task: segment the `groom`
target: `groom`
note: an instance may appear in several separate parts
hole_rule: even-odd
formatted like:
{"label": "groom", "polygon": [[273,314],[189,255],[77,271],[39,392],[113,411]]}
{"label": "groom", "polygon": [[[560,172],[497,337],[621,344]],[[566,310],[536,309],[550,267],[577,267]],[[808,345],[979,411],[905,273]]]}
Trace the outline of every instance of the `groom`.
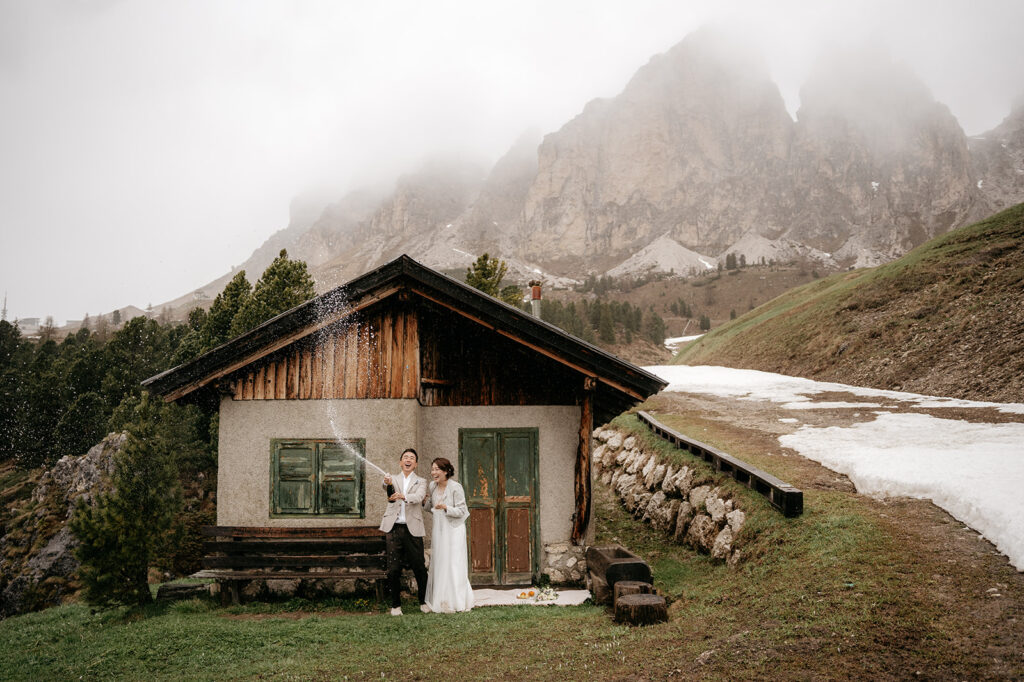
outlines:
{"label": "groom", "polygon": [[[426,480],[415,474],[419,456],[413,448],[407,448],[400,456],[400,474],[385,476],[383,484],[386,492],[391,492],[380,528],[386,534],[387,574],[391,596],[391,615],[402,615],[400,591],[403,564],[408,563],[415,574],[421,611],[429,611],[424,603],[427,583],[427,572],[425,567],[423,538],[425,534],[421,504],[427,492]],[[393,492],[387,489],[393,485]]]}

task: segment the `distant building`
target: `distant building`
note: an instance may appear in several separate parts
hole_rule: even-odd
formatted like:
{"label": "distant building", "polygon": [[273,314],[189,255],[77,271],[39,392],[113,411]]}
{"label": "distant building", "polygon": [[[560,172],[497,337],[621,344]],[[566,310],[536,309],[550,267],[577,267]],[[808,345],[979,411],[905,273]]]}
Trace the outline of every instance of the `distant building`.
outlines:
{"label": "distant building", "polygon": [[41,322],[40,318],[20,318],[15,321],[22,335],[27,336],[32,336],[39,333],[41,326]]}

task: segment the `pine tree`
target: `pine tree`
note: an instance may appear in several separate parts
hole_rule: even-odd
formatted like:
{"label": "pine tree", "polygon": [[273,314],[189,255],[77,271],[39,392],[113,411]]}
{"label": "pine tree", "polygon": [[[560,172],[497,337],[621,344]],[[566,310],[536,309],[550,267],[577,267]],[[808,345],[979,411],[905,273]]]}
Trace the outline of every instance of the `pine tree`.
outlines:
{"label": "pine tree", "polygon": [[286,311],[291,309],[312,298],[315,292],[313,280],[304,261],[289,259],[286,250],[282,249],[279,255],[263,273],[253,289],[252,295],[244,301],[232,321],[229,338],[237,336]]}
{"label": "pine tree", "polygon": [[[245,271],[241,270],[235,275],[222,292],[216,296],[203,323],[200,344],[204,351],[211,349],[225,342],[231,338],[232,322],[241,309],[252,295],[252,287],[246,277]],[[190,314],[190,324],[193,319]]]}
{"label": "pine tree", "polygon": [[79,572],[86,601],[98,606],[146,604],[153,600],[147,582],[148,568],[163,549],[174,525],[175,516],[181,505],[181,492],[172,449],[168,440],[160,436],[158,428],[162,410],[145,394],[136,402],[133,421],[125,444],[115,456],[110,493],[98,495],[93,506],[80,500],[71,521],[71,530],[80,543],[74,552],[81,563]]}
{"label": "pine tree", "polygon": [[599,337],[602,342],[607,343],[615,343],[615,331],[611,307],[606,305],[601,307],[598,327]]}
{"label": "pine tree", "polygon": [[522,292],[519,286],[512,285],[501,287],[501,283],[507,271],[508,267],[506,262],[497,258],[490,257],[488,253],[484,253],[467,269],[465,280],[467,284],[491,296],[511,305],[519,306],[522,302]]}

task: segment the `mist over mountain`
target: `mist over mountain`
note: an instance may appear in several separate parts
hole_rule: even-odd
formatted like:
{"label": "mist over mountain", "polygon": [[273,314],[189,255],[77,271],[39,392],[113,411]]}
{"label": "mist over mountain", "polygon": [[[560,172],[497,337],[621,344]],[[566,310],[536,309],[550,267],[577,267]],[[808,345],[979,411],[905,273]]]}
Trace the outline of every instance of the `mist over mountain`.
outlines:
{"label": "mist over mountain", "polygon": [[702,28],[640,68],[617,97],[593,100],[556,132],[524,134],[490,170],[457,157],[434,159],[400,178],[388,192],[352,191],[314,217],[308,206],[293,207],[291,225],[271,237],[243,266],[255,276],[281,247],[309,263],[321,289],[332,287],[405,252],[439,269],[463,268],[485,250],[509,261],[514,279],[532,276],[583,278],[586,274],[671,269],[665,264],[710,262],[746,248],[751,262],[767,254],[813,259],[824,264],[868,266],[890,261],[937,235],[1024,200],[1024,106],[1018,105],[997,129],[969,140],[953,115],[908,68],[896,62],[881,48],[836,50],[820,59],[801,91],[801,104],[794,122],[760,57],[722,33]]}

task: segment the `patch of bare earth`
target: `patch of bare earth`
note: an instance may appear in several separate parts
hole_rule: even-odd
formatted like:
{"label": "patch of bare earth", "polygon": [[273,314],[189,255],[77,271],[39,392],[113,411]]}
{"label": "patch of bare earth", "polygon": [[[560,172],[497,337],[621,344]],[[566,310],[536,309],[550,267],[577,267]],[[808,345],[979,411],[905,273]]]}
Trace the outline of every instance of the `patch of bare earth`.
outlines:
{"label": "patch of bare earth", "polygon": [[[1024,679],[1024,573],[1017,571],[991,543],[929,501],[905,498],[875,499],[857,493],[848,478],[780,446],[777,436],[794,431],[804,424],[820,426],[848,425],[874,419],[876,407],[794,410],[766,401],[728,399],[711,396],[663,392],[644,405],[669,426],[685,424],[687,434],[699,439],[702,430],[722,448],[761,454],[750,458],[751,463],[804,490],[835,490],[853,494],[862,513],[874,519],[905,551],[906,562],[890,569],[903,578],[893,585],[893,590],[910,590],[914,602],[930,606],[926,610],[941,614],[931,626],[943,635],[942,651],[935,654],[937,667],[920,674],[914,667],[922,662],[903,655],[899,642],[906,641],[906,648],[920,647],[922,634],[916,628],[884,634],[885,644],[872,652],[873,662],[852,661],[849,670],[872,670],[884,679],[938,677],[944,679]],[[949,408],[920,408],[908,403],[896,402],[887,411],[919,411],[939,417],[979,421],[1024,422],[1024,415],[1007,415],[987,409]],[[818,399],[849,402],[890,402],[844,394],[818,395]],[[826,678],[844,678],[843,671],[817,671]],[[810,677],[818,677],[812,664]],[[798,422],[779,421],[796,417]]]}

